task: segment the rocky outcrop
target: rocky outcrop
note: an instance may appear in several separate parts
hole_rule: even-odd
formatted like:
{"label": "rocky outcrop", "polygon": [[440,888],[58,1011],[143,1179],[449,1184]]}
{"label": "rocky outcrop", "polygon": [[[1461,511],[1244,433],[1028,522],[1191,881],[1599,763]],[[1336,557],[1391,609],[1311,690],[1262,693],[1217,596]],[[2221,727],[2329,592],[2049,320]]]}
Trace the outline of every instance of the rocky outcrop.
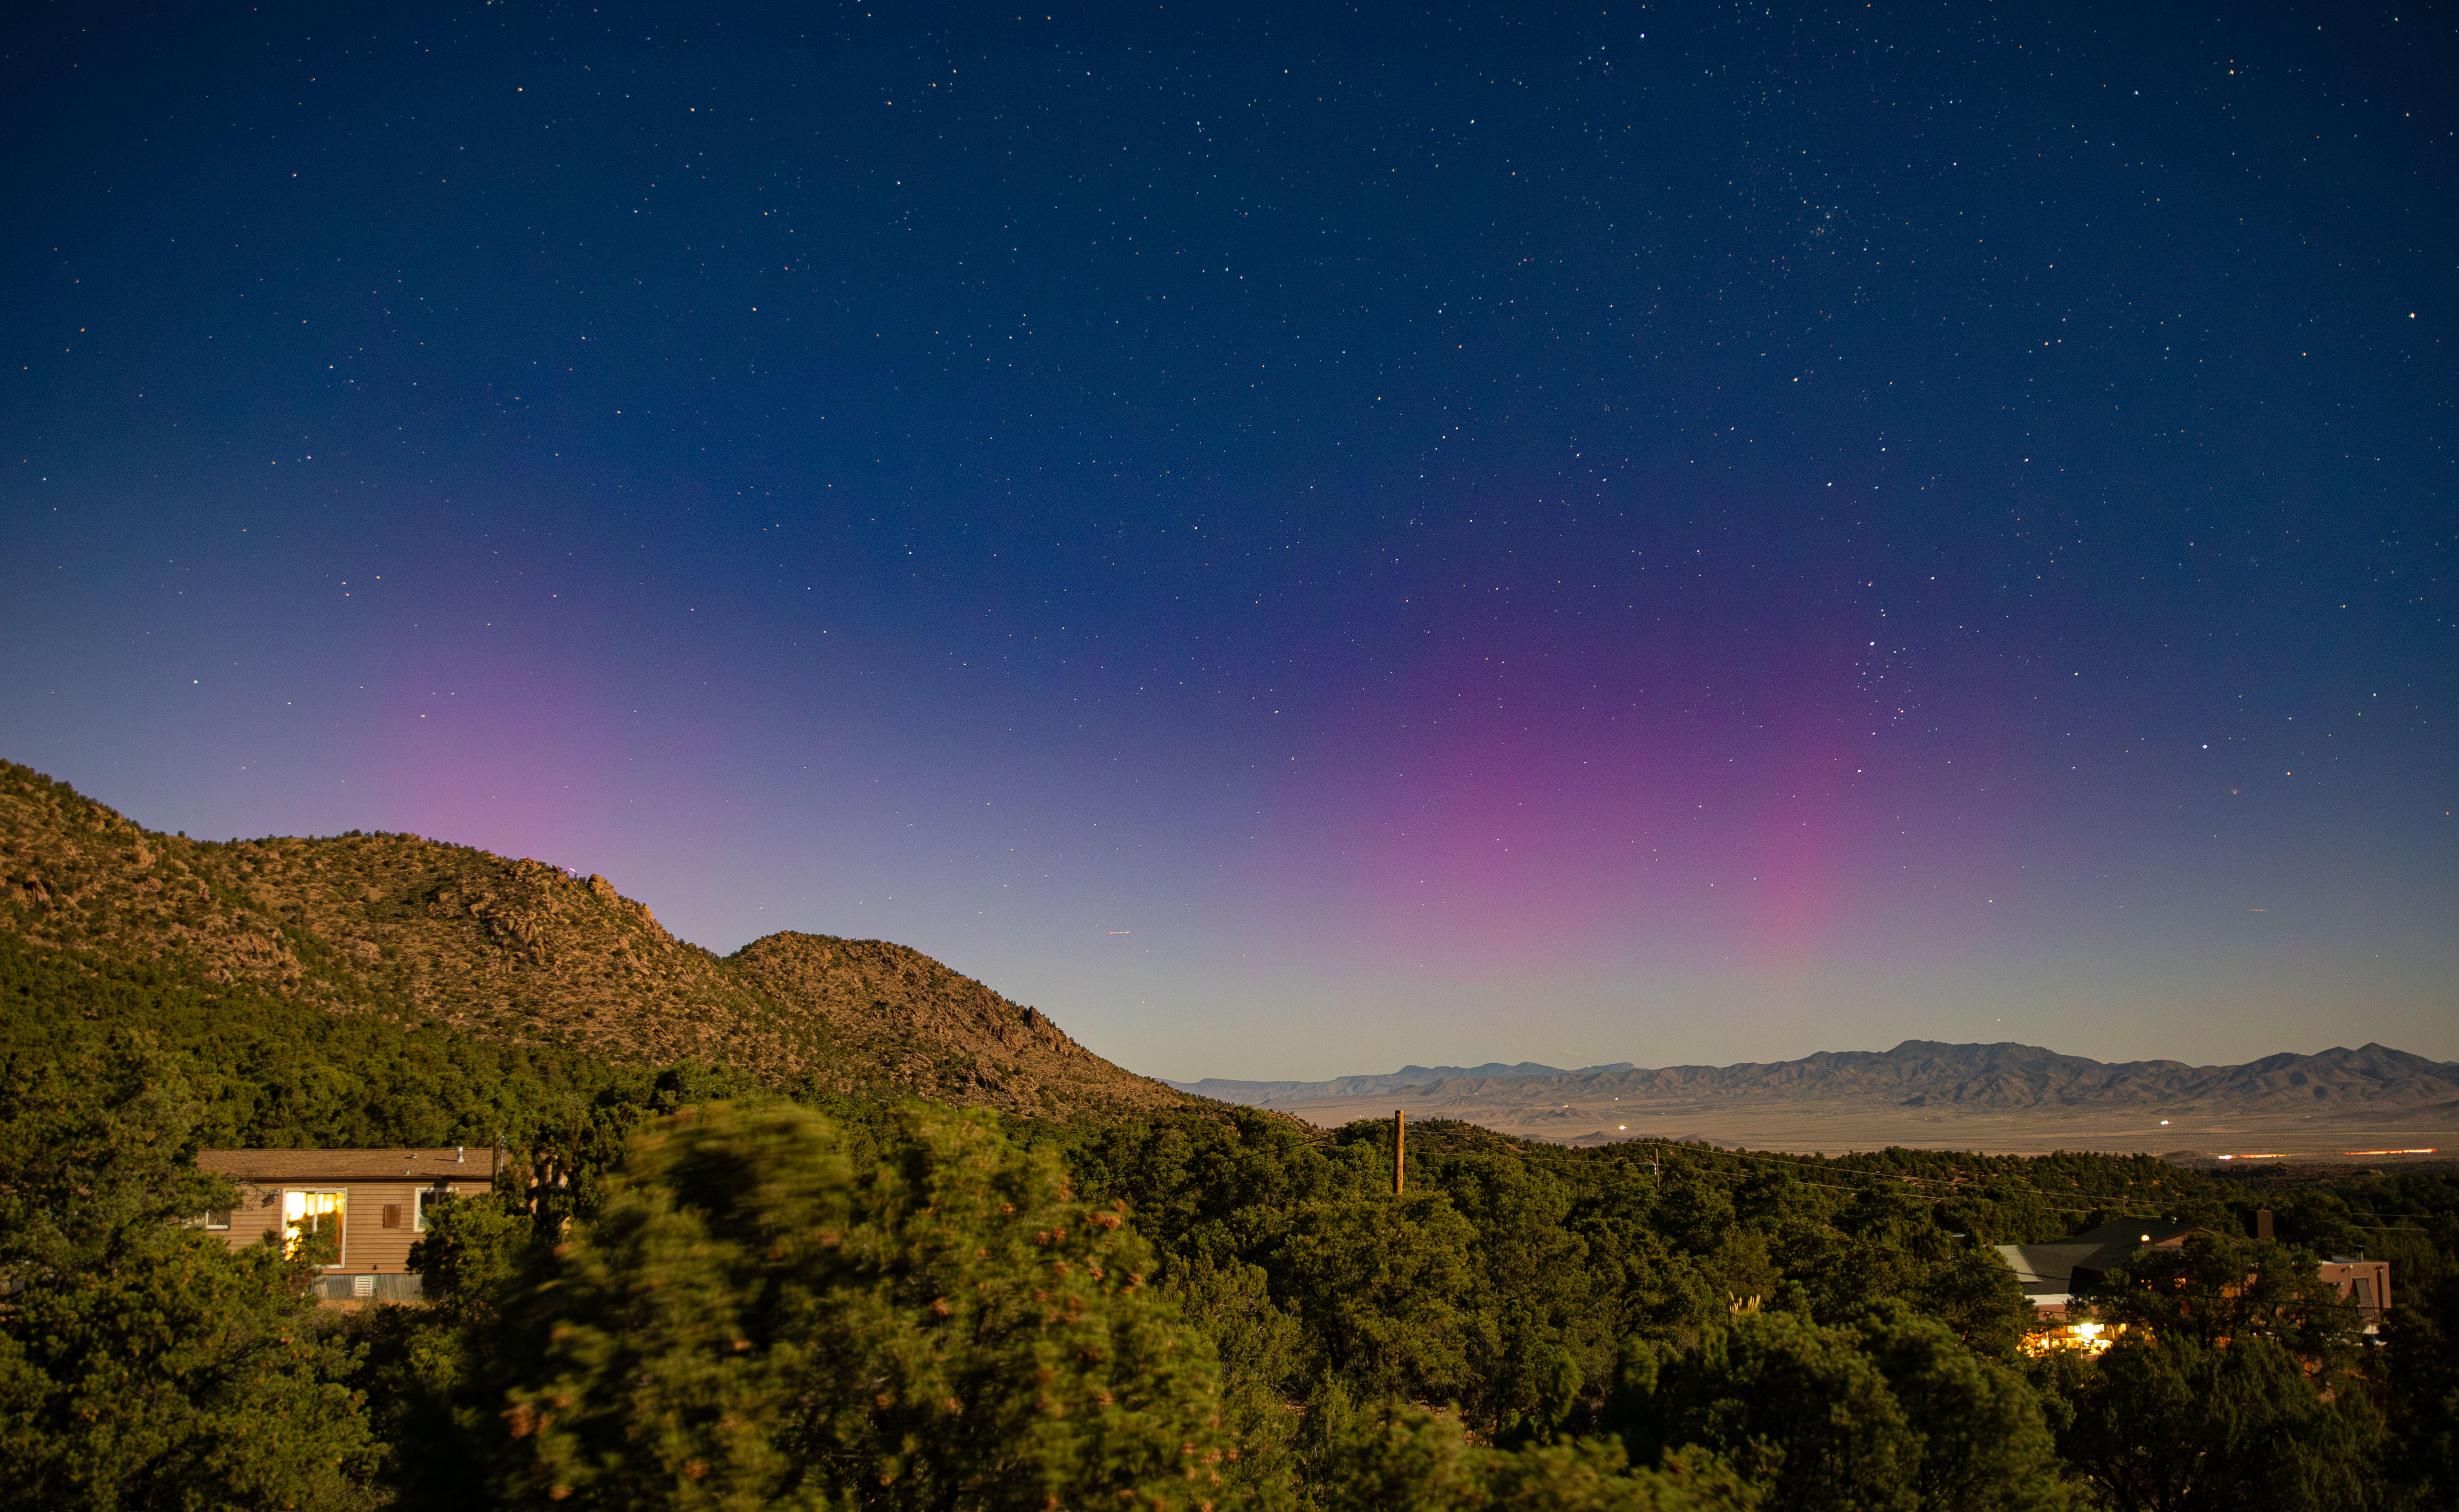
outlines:
{"label": "rocky outcrop", "polygon": [[214,983],[249,985],[340,1012],[431,1017],[488,1039],[576,1044],[614,1059],[667,1062],[689,1056],[748,1067],[783,1084],[803,1082],[836,1091],[901,1092],[1053,1116],[1094,1107],[1164,1107],[1192,1101],[1166,1085],[1128,1073],[1078,1045],[1045,1017],[902,945],[788,933],[766,937],[725,958],[678,938],[603,876],[577,877],[555,866],[396,833],[212,843],[156,833],[28,767],[0,762],[0,928],[42,946],[152,961]]}
{"label": "rocky outcrop", "polygon": [[729,965],[774,1001],[794,1004],[822,1020],[840,1044],[877,1063],[893,1065],[910,1078],[929,1077],[981,1100],[1026,1105],[1054,1099],[1064,1104],[1095,1098],[1150,1107],[1181,1104],[1188,1100],[1164,1083],[1127,1075],[1079,1044],[1038,1010],[1015,1002],[919,952],[885,941],[842,939],[788,932],[755,940],[727,959]]}

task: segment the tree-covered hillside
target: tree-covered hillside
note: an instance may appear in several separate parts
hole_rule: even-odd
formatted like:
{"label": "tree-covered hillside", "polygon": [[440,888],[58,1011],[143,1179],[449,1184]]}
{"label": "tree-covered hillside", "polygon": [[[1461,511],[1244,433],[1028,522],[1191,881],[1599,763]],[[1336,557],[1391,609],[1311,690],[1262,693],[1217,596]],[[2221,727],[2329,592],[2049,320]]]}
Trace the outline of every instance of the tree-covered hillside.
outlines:
{"label": "tree-covered hillside", "polygon": [[579,1049],[604,1060],[651,1066],[694,1058],[735,1065],[775,1086],[812,1085],[857,1097],[912,1094],[1030,1114],[1181,1105],[1186,1096],[1094,1056],[1046,1017],[903,945],[784,932],[724,957],[677,938],[606,879],[400,833],[207,841],[152,831],[38,772],[0,761],[0,938],[73,955],[114,974],[137,969],[213,997],[438,1024],[499,1045]]}
{"label": "tree-covered hillside", "polygon": [[[1446,1122],[1414,1125],[1397,1195],[1387,1124],[1323,1130],[1252,1108],[1102,1093],[1101,1075],[961,1050],[923,973],[866,1021],[829,1017],[833,965],[792,939],[720,963],[748,1023],[799,1002],[813,1060],[799,1070],[748,1032],[644,1041],[437,1007],[448,957],[484,979],[571,980],[599,894],[564,877],[575,918],[504,935],[527,966],[449,944],[480,914],[423,914],[400,935],[334,932],[335,871],[386,908],[387,845],[278,843],[179,850],[18,770],[0,934],[0,1507],[487,1506],[1004,1508],[2327,1508],[2447,1506],[2459,1498],[2459,1184],[2440,1174],[2215,1177],[2141,1156],[1994,1157],[1891,1150],[1821,1157],[1650,1143],[1570,1149]],[[313,1250],[232,1252],[189,1221],[228,1199],[193,1166],[199,1146],[494,1145],[509,1151],[495,1193],[440,1212],[417,1250],[426,1304],[321,1312],[306,1294]],[[2118,1341],[2101,1356],[2027,1349],[2038,1322],[1991,1244],[2053,1240],[2123,1213],[2202,1225],[2185,1250],[2142,1257],[2093,1304]],[[2321,1251],[2389,1256],[2396,1305],[2378,1334],[2314,1277]],[[2257,1208],[2275,1212],[2277,1241],[2252,1239]]]}
{"label": "tree-covered hillside", "polygon": [[[1394,1196],[1387,1124],[1327,1131],[1221,1105],[1056,1119],[858,1096],[704,1062],[616,1063],[574,1045],[506,1044],[416,1017],[350,1013],[135,963],[0,938],[0,1269],[17,1289],[0,1314],[0,1376],[14,1478],[0,1505],[290,1505],[305,1487],[321,1504],[701,1506],[1663,1507],[2338,1507],[2448,1504],[2459,1186],[2433,1176],[2254,1191],[2147,1159],[1871,1153],[1818,1158],[1671,1144],[1566,1149],[1444,1123],[1411,1129],[1407,1190]],[[180,1220],[217,1200],[186,1158],[199,1144],[491,1144],[513,1150],[496,1196],[446,1212],[421,1245],[428,1305],[316,1312],[295,1260],[227,1252]],[[2024,1350],[2034,1318],[1989,1243],[2055,1238],[2119,1213],[2184,1218],[2213,1230],[2102,1302],[2130,1330],[2098,1360]],[[2380,1337],[2313,1283],[2313,1246],[2393,1254],[2399,1305]],[[2255,1206],[2277,1210],[2281,1243],[2247,1239]],[[2245,1275],[2269,1277],[2259,1309],[2231,1301]]]}

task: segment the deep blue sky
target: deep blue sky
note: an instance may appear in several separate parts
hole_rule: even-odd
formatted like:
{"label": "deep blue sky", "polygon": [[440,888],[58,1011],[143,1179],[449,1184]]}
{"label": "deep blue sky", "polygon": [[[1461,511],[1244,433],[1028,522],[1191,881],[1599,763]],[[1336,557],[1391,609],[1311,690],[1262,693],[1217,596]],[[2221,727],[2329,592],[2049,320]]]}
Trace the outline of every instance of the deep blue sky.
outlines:
{"label": "deep blue sky", "polygon": [[2454,872],[2454,13],[2447,7],[2038,8],[1858,7],[861,9],[39,7],[10,24],[0,91],[8,123],[0,747],[158,827],[213,835],[404,829],[608,873],[686,936],[725,951],[778,927],[902,939],[1052,1013],[1098,1051],[1157,1075],[1314,1076],[1441,1060],[1740,1060],[1928,1039],[2021,1039],[2085,1055],[2220,1060],[2369,1040],[2459,1057],[2459,872]]}

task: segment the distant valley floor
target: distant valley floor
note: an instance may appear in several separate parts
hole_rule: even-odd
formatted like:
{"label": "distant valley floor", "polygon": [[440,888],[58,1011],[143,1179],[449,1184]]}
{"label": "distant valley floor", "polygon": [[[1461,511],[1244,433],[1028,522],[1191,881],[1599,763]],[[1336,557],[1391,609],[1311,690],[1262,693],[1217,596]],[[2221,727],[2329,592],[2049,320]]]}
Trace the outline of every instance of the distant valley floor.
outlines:
{"label": "distant valley floor", "polygon": [[2459,1121],[2422,1124],[2359,1118],[2265,1113],[2196,1114],[2184,1109],[2038,1110],[1970,1113],[1818,1102],[1791,1103],[1709,1100],[1605,1105],[1562,1104],[1549,1108],[1413,1098],[1405,1093],[1382,1098],[1318,1102],[1275,1097],[1269,1105],[1327,1127],[1404,1110],[1412,1120],[1453,1119],[1521,1136],[1579,1144],[1606,1144],[1639,1138],[1707,1141],[1720,1145],[1831,1154],[1895,1146],[2028,1155],[2059,1150],[2163,1153],[2187,1149],[2232,1155],[2280,1153],[2310,1156],[2432,1147],[2448,1153],[2459,1143]]}

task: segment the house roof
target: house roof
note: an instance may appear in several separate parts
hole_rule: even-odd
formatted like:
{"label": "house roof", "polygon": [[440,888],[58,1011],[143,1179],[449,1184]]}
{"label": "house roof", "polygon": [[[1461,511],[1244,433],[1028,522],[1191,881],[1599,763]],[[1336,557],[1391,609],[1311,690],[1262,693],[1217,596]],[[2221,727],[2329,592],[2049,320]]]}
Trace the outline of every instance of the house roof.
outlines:
{"label": "house roof", "polygon": [[2072,1238],[2069,1243],[2123,1244],[2130,1250],[2138,1247],[2163,1247],[2181,1243],[2186,1236],[2201,1229],[2202,1225],[2134,1218],[2120,1218],[2103,1224]]}
{"label": "house roof", "polygon": [[1991,1248],[2013,1269],[2028,1294],[2071,1293],[2077,1270],[2096,1276],[2123,1265],[2140,1249],[2178,1246],[2186,1235],[2198,1231],[2198,1226],[2121,1218],[2063,1241],[2048,1244],[1998,1245]]}
{"label": "house roof", "polygon": [[207,1149],[198,1152],[198,1168],[236,1180],[262,1183],[292,1183],[492,1181],[495,1155],[490,1148],[450,1146],[434,1148],[278,1149]]}
{"label": "house roof", "polygon": [[2079,1264],[2091,1270],[2100,1268],[2092,1263],[2108,1246],[2078,1241],[2039,1245],[2001,1245],[1992,1247],[2016,1273],[2027,1293],[2070,1293],[2072,1274]]}

